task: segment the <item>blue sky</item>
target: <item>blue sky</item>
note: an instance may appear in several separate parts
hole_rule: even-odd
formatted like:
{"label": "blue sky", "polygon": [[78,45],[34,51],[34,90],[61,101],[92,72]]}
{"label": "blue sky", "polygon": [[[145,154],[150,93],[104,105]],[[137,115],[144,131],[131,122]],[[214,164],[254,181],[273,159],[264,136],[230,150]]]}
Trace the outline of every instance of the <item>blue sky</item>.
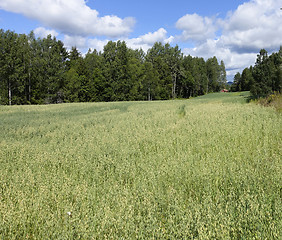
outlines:
{"label": "blue sky", "polygon": [[77,46],[83,54],[90,48],[102,51],[107,41],[120,39],[125,41],[130,48],[142,48],[146,51],[157,41],[179,46],[184,54],[207,58],[215,56],[220,60],[224,61],[227,69],[228,79],[232,79],[235,73],[255,63],[256,56],[260,49],[264,48],[269,52],[278,51],[282,41],[282,0],[212,0],[200,0],[194,1],[176,0],[172,1],[152,0],[133,1],[128,0],[0,0],[0,28],[12,30],[18,33],[28,33],[33,30],[37,37],[44,37],[51,34],[64,42],[66,47]]}

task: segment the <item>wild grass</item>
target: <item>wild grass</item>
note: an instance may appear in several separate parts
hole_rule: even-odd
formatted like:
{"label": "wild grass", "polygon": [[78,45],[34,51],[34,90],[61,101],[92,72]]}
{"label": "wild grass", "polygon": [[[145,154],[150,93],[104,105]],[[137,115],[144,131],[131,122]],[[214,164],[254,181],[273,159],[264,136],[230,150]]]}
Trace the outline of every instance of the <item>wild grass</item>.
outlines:
{"label": "wild grass", "polygon": [[254,102],[263,106],[268,107],[272,107],[274,108],[281,113],[282,111],[282,94],[277,92],[275,93],[270,95],[264,98],[260,98],[255,100]]}
{"label": "wild grass", "polygon": [[248,93],[220,93],[187,100],[152,102],[81,103],[39,106],[0,106],[0,239],[277,239],[281,238],[281,125],[281,114],[272,109],[253,104],[243,104]]}

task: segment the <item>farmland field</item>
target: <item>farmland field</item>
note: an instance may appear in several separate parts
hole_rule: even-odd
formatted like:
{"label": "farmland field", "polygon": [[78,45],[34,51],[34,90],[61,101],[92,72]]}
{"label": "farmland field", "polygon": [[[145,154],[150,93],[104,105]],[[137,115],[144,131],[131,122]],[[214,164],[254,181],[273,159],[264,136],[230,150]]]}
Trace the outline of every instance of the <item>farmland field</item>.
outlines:
{"label": "farmland field", "polygon": [[282,121],[281,114],[273,109],[245,103],[248,93],[216,93],[188,100],[141,102],[81,103],[35,106],[0,106],[0,239],[277,239],[281,239],[282,187],[281,159]]}

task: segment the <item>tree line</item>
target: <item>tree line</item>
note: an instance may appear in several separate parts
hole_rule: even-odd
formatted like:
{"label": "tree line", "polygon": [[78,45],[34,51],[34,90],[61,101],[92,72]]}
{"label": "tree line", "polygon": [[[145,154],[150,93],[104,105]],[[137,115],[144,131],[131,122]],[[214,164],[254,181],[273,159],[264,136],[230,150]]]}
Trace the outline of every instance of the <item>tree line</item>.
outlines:
{"label": "tree line", "polygon": [[257,59],[255,65],[244,69],[241,74],[239,72],[234,76],[234,80],[230,90],[235,91],[251,91],[252,96],[257,98],[261,97],[265,97],[275,92],[281,92],[282,84],[282,45],[279,51],[272,53],[269,57],[266,49],[261,49],[259,54],[257,55]]}
{"label": "tree line", "polygon": [[145,53],[142,49],[136,50],[127,47],[125,41],[109,41],[104,47],[102,53],[95,50],[90,50],[83,56],[75,46],[69,52],[61,41],[50,35],[45,38],[36,38],[33,32],[29,34],[18,34],[9,30],[0,29],[0,104],[10,105],[15,104],[42,104],[70,102],[113,101],[160,100],[179,98],[187,98],[201,95],[211,92],[218,92],[226,86],[226,74],[224,62],[219,62],[215,56],[206,60],[202,58],[189,56],[184,56],[178,46],[173,47],[169,44],[164,44],[157,42]]}

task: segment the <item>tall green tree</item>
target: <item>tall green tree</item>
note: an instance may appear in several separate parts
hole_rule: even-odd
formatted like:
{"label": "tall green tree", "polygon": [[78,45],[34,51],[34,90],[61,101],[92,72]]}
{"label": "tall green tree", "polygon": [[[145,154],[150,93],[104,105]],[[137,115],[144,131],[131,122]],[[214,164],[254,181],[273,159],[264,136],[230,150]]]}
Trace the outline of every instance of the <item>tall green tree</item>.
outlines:
{"label": "tall green tree", "polygon": [[67,52],[61,41],[57,41],[55,37],[49,35],[45,38],[41,39],[37,39],[36,50],[36,54],[34,60],[34,65],[36,70],[36,76],[34,96],[34,100],[38,103],[54,103],[62,101],[62,93],[64,73],[66,69]]}
{"label": "tall green tree", "polygon": [[128,54],[128,49],[124,41],[119,41],[115,42],[109,41],[104,48],[103,56],[104,58],[104,76],[107,82],[105,90],[105,97],[106,101],[120,101],[127,100],[129,97],[130,88],[128,70],[129,57]]}
{"label": "tall green tree", "polygon": [[171,47],[170,44],[166,43],[164,47],[164,55],[166,63],[168,66],[170,71],[171,79],[171,96],[172,98],[176,98],[177,96],[177,86],[181,76],[181,66],[182,56],[183,58],[181,51],[177,45],[175,47]]}
{"label": "tall green tree", "polygon": [[94,49],[93,51],[89,50],[85,57],[85,66],[87,70],[87,72],[86,76],[89,80],[89,88],[91,92],[91,97],[90,101],[104,101],[104,95],[105,83],[105,79],[103,74],[104,68],[102,61],[103,61],[103,58],[101,53]]}
{"label": "tall green tree", "polygon": [[158,71],[154,68],[152,63],[147,61],[146,61],[143,66],[143,69],[144,73],[142,81],[143,89],[144,95],[143,93],[144,99],[142,100],[146,100],[151,101],[157,99],[159,99],[159,84],[160,82],[159,75]]}
{"label": "tall green tree", "polygon": [[208,80],[208,92],[216,92],[220,90],[220,72],[221,70],[219,66],[217,58],[214,56],[213,58],[209,58],[206,63]]}
{"label": "tall green tree", "polygon": [[242,73],[241,78],[241,90],[244,91],[248,91],[250,90],[252,85],[253,85],[254,81],[251,68],[245,68]]}
{"label": "tall green tree", "polygon": [[144,75],[143,66],[145,59],[145,54],[143,50],[142,49],[138,50],[136,50],[128,49],[128,58],[129,56],[128,65],[128,78],[130,91],[129,92],[129,96],[128,100],[132,101],[133,100],[143,100],[143,96],[142,94],[143,90],[142,79]]}
{"label": "tall green tree", "polygon": [[242,87],[241,89],[241,76],[240,72],[237,72],[234,77],[233,83],[231,87],[231,91],[235,92],[237,91],[241,91]]}
{"label": "tall green tree", "polygon": [[[188,82],[190,82],[189,86],[189,96],[197,96],[205,94],[208,92],[208,81],[206,63],[204,59],[203,58],[193,57],[189,55],[190,56],[185,56],[182,61],[182,74],[183,78],[189,77],[187,78],[189,78]],[[191,74],[193,76],[190,76],[190,72]]]}
{"label": "tall green tree", "polygon": [[222,89],[226,88],[227,80],[226,76],[226,72],[225,65],[223,60],[221,60],[219,68],[219,87]]}
{"label": "tall green tree", "polygon": [[86,65],[86,61],[76,47],[72,47],[69,53],[69,59],[67,63],[68,69],[65,75],[64,94],[66,98],[65,100],[68,101],[84,102],[92,100],[93,91],[93,87],[91,83],[90,73],[90,69]]}
{"label": "tall green tree", "polygon": [[17,65],[19,62],[17,56],[17,41],[18,35],[15,33],[9,30],[5,32],[2,29],[1,34],[1,43],[0,70],[0,74],[1,86],[3,89],[2,94],[2,98],[1,98],[3,103],[11,105],[13,100],[13,96],[14,90],[17,84],[18,73],[17,72]]}
{"label": "tall green tree", "polygon": [[[211,91],[217,91],[225,84],[226,76],[224,62],[218,63],[216,57],[211,58],[206,61],[202,58],[183,56],[178,46],[173,47],[169,44],[155,43],[146,54],[141,50],[135,50],[129,49],[124,41],[108,42],[104,47],[103,52],[89,51],[84,57],[75,46],[68,53],[63,43],[50,35],[45,38],[35,38],[33,31],[28,35],[15,33],[10,31],[0,30],[0,104],[34,104],[85,101],[114,101],[137,100],[157,100],[181,97],[188,97],[201,95]],[[281,53],[269,58],[267,69],[273,74],[269,76],[271,89],[278,89],[281,84],[281,68],[277,68],[277,62],[281,62]],[[258,60],[258,65],[268,59],[262,53],[262,58]],[[256,66],[256,71],[251,71],[255,77],[261,68]]]}
{"label": "tall green tree", "polygon": [[171,90],[173,87],[172,80],[172,76],[170,67],[166,58],[165,46],[163,46],[161,42],[156,42],[153,46],[153,47],[148,50],[146,57],[146,62],[147,62],[151,63],[153,68],[157,71],[158,81],[157,88],[156,86],[154,97],[158,100],[165,99],[169,99],[171,96]]}
{"label": "tall green tree", "polygon": [[192,74],[189,70],[183,70],[182,75],[182,77],[180,81],[179,88],[179,97],[187,98],[191,98],[189,97],[194,96],[195,88],[195,80]]}
{"label": "tall green tree", "polygon": [[275,90],[274,87],[274,79],[275,73],[274,75],[275,70],[274,57],[269,58],[268,55],[267,51],[265,49],[261,49],[260,53],[257,56],[257,58],[256,63],[254,67],[253,72],[254,83],[251,88],[251,93],[255,96],[259,97],[268,95],[269,94]]}

